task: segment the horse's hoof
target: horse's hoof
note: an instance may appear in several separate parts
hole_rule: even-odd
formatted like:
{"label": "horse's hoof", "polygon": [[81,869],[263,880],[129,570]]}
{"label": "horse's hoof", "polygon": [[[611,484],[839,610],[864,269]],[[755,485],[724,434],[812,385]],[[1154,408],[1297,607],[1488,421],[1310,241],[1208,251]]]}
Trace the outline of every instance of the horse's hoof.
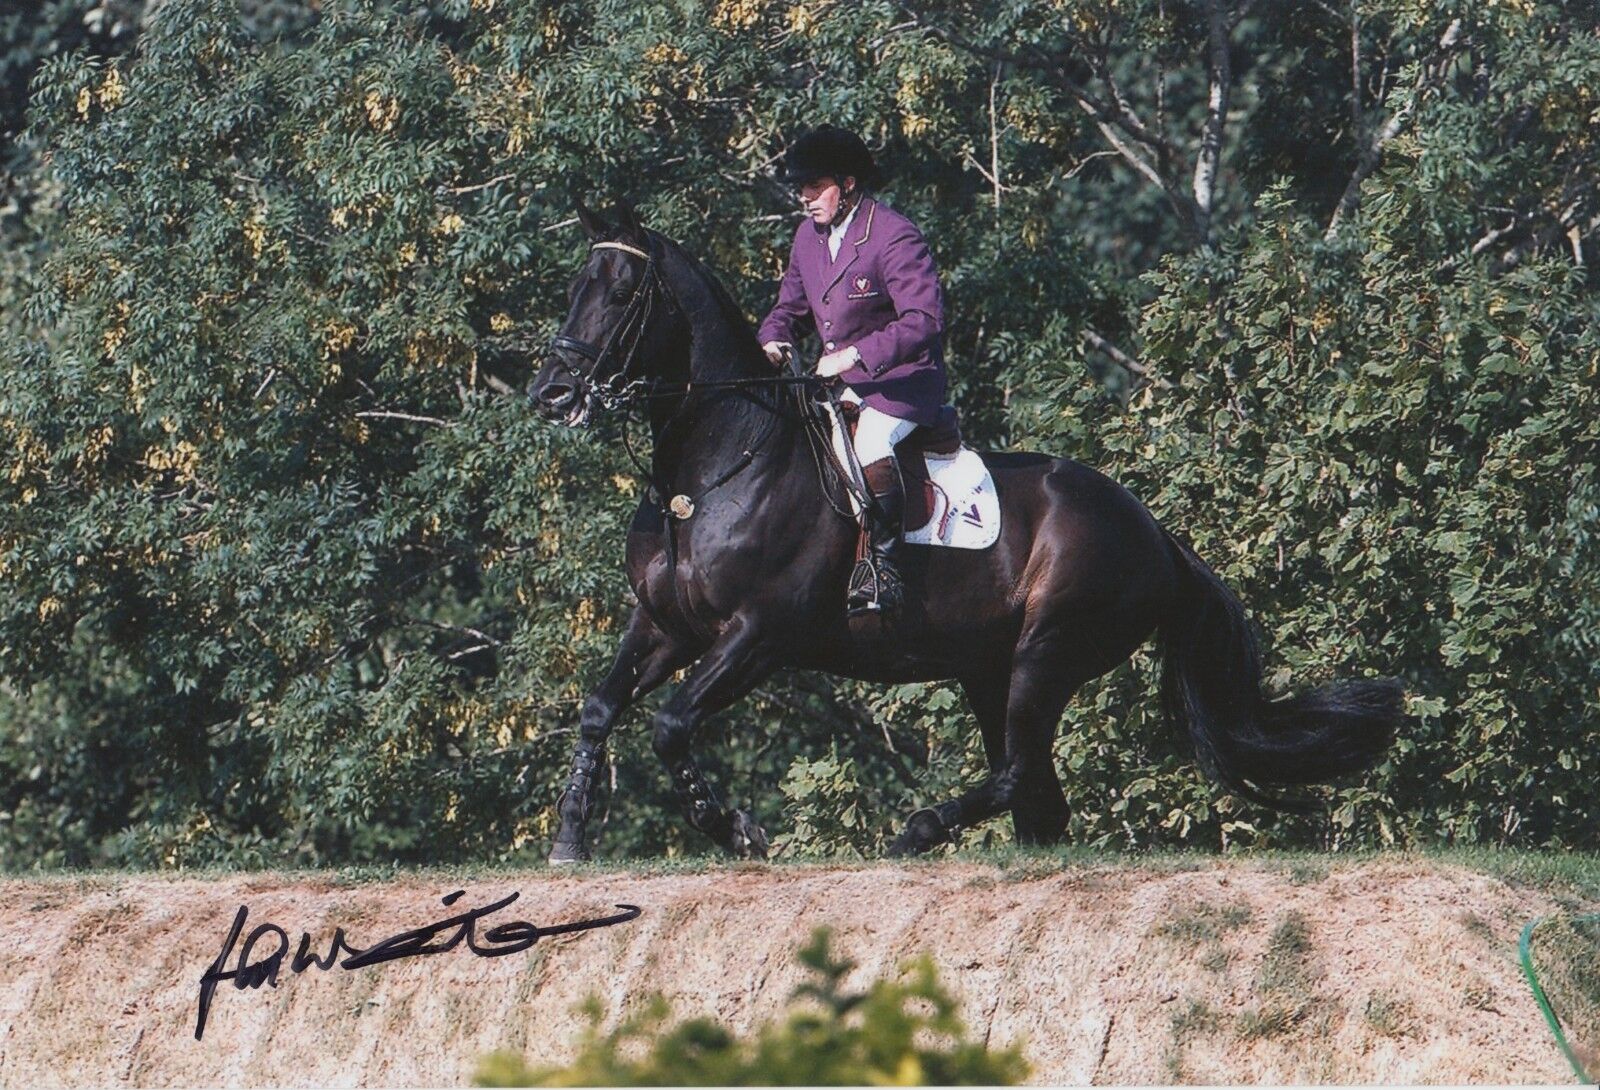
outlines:
{"label": "horse's hoof", "polygon": [[742,810],[735,810],[732,815],[730,845],[732,852],[740,858],[767,859],[769,844],[767,835],[751,814]]}
{"label": "horse's hoof", "polygon": [[586,847],[582,843],[574,844],[557,841],[547,859],[547,864],[551,866],[557,866],[590,861],[591,857]]}
{"label": "horse's hoof", "polygon": [[888,849],[887,855],[892,858],[921,854],[952,838],[953,832],[946,827],[936,811],[930,807],[915,811],[908,821],[906,828]]}

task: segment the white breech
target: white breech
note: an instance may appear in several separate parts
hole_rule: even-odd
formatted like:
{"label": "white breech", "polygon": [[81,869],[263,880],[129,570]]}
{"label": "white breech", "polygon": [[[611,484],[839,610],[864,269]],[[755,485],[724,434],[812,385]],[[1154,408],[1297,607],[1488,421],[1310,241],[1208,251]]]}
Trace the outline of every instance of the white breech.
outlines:
{"label": "white breech", "polygon": [[862,399],[852,390],[846,389],[841,399],[860,405],[860,414],[854,438],[854,446],[857,458],[863,467],[894,455],[894,446],[908,436],[917,426],[915,422],[894,417],[862,403]]}

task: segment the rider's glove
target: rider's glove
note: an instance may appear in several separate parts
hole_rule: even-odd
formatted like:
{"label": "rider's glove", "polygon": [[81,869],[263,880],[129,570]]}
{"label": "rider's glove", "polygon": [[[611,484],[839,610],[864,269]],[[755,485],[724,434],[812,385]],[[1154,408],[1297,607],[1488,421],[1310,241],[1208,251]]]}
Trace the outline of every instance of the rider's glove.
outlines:
{"label": "rider's glove", "polygon": [[862,358],[856,346],[849,346],[841,350],[824,355],[818,362],[817,374],[822,377],[831,377],[839,375],[861,363]]}
{"label": "rider's glove", "polygon": [[761,346],[774,367],[782,367],[786,359],[793,351],[793,344],[786,342],[767,342]]}

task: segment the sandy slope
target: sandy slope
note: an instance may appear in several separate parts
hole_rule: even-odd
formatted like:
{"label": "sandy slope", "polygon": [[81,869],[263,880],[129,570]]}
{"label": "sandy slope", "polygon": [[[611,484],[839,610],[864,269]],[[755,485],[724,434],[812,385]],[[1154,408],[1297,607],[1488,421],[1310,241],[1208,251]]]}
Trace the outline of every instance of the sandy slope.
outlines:
{"label": "sandy slope", "polygon": [[[0,884],[0,1085],[386,1085],[466,1083],[478,1055],[495,1048],[522,1048],[536,1064],[568,1058],[580,1023],[573,1004],[594,992],[612,1020],[654,989],[666,993],[679,1013],[710,1013],[739,1030],[778,1011],[803,972],[790,954],[816,924],[832,924],[862,983],[921,951],[931,952],[973,1026],[995,1044],[1023,1040],[1037,1082],[1554,1083],[1571,1079],[1517,973],[1514,943],[1523,921],[1557,909],[1550,896],[1463,869],[1406,859],[1295,873],[1283,865],[1223,861],[1187,871],[1084,867],[1029,877],[972,864],[836,869],[742,867],[691,875],[511,873],[473,881],[453,910],[438,901],[456,885],[438,874],[371,885],[283,878],[19,880]],[[479,928],[516,919],[549,924],[604,915],[625,901],[645,910],[631,923],[543,940],[525,953],[485,960],[464,949],[348,971],[285,973],[276,989],[218,989],[203,1042],[193,1039],[199,979],[220,949],[238,906],[285,927],[294,943],[305,929],[323,950],[339,925],[357,947],[516,891],[522,898]]]}

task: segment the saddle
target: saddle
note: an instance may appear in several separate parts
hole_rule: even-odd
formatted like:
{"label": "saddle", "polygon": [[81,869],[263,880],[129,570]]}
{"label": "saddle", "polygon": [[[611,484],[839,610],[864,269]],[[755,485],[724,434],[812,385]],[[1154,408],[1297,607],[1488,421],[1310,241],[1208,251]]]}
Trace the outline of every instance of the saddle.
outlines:
{"label": "saddle", "polygon": [[[936,420],[931,424],[918,426],[904,439],[895,445],[895,456],[900,469],[905,497],[903,529],[907,535],[927,527],[938,509],[939,489],[928,471],[927,458],[946,459],[955,457],[963,446],[957,411],[953,405],[940,406]],[[842,401],[841,405],[853,443],[860,412],[859,404]]]}

